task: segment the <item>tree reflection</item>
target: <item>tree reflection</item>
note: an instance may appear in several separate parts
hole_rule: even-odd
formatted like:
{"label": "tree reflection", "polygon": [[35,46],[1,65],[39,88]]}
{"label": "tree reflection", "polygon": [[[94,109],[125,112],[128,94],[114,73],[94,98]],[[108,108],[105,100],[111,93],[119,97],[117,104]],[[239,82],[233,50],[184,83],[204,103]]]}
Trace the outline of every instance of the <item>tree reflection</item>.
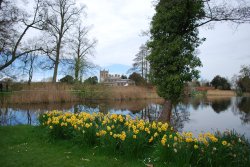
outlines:
{"label": "tree reflection", "polygon": [[[188,110],[188,104],[184,104],[180,103],[178,105],[173,108],[171,112],[167,113],[166,112],[167,110],[162,110],[162,112],[160,113],[158,121],[167,122],[169,122],[172,127],[177,131],[182,131],[184,127],[185,122],[189,122],[190,118],[190,112]],[[163,108],[165,107],[163,106],[162,106]],[[163,112],[165,111],[165,113]]]}
{"label": "tree reflection", "polygon": [[239,103],[238,102],[238,107],[240,111],[247,113],[250,113],[250,98],[248,97],[243,97]]}
{"label": "tree reflection", "polygon": [[211,102],[211,106],[216,113],[219,113],[228,109],[231,104],[231,99],[222,99],[220,100],[215,100]]}
{"label": "tree reflection", "polygon": [[176,106],[172,112],[171,119],[171,126],[177,131],[181,132],[183,130],[184,126],[185,123],[190,121],[190,112],[188,110],[188,106],[186,105],[178,104],[180,105]]}
{"label": "tree reflection", "polygon": [[39,113],[43,113],[41,112],[37,112],[29,109],[25,110],[18,109],[14,109],[6,107],[2,108],[0,108],[0,124],[1,126],[16,125],[23,124],[34,125],[38,123],[38,117]]}
{"label": "tree reflection", "polygon": [[239,101],[238,105],[237,105],[240,112],[240,116],[241,114],[240,119],[241,119],[243,124],[247,124],[250,123],[250,98],[248,97],[244,97]]}
{"label": "tree reflection", "polygon": [[0,108],[0,117],[1,117],[0,121],[0,125],[3,125],[1,126],[6,125],[7,125],[8,119],[7,114],[8,116],[8,108]]}
{"label": "tree reflection", "polygon": [[201,99],[197,98],[192,98],[191,101],[188,102],[191,103],[192,107],[196,110],[198,109],[201,104]]}
{"label": "tree reflection", "polygon": [[27,110],[27,123],[29,126],[30,124],[31,126],[32,120],[31,117],[32,119],[30,112],[30,110]]}
{"label": "tree reflection", "polygon": [[151,122],[154,121],[156,121],[158,119],[160,112],[159,114],[160,109],[160,105],[156,104],[149,104],[149,105],[145,107],[145,108],[140,111],[141,115],[141,119],[147,120]]}
{"label": "tree reflection", "polygon": [[0,108],[0,114],[1,118],[0,121],[0,125],[4,126],[11,125],[12,125],[13,120],[15,120],[15,115],[13,114],[12,113],[8,107],[3,107],[5,108]]}

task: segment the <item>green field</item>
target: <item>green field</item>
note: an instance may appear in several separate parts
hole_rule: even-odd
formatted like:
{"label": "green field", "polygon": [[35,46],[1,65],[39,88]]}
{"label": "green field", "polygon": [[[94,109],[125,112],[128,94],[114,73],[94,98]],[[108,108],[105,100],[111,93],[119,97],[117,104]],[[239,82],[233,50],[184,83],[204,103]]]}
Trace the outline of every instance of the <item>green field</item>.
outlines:
{"label": "green field", "polygon": [[5,167],[40,167],[44,166],[49,167],[97,167],[95,166],[104,167],[126,167],[130,166],[137,167],[145,167],[143,160],[128,160],[124,158],[119,157],[107,156],[103,154],[96,148],[86,148],[75,145],[72,141],[66,140],[52,140],[43,129],[39,127],[27,126],[9,126],[5,127],[0,127],[0,142],[1,146],[0,157],[0,166]]}

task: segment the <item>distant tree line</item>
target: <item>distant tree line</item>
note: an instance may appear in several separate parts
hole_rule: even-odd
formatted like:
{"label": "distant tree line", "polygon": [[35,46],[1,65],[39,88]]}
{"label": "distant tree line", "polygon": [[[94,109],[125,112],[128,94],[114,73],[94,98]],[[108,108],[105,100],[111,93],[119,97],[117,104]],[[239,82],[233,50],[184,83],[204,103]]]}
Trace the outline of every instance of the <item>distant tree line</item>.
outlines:
{"label": "distant tree line", "polygon": [[238,75],[234,75],[231,80],[231,82],[226,78],[219,75],[216,75],[211,81],[211,82],[206,81],[203,83],[199,82],[198,80],[194,80],[193,83],[194,86],[212,86],[216,89],[224,90],[228,90],[233,89],[237,91],[244,92],[250,92],[250,65],[242,65]]}

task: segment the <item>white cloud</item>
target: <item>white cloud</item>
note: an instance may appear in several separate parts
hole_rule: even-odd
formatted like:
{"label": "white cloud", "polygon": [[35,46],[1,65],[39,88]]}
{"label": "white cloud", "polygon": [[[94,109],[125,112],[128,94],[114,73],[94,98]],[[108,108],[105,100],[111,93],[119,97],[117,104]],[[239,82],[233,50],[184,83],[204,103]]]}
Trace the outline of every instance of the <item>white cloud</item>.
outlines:
{"label": "white cloud", "polygon": [[200,29],[200,37],[206,37],[206,41],[199,47],[200,52],[199,56],[204,66],[201,69],[201,75],[205,78],[211,80],[215,75],[219,75],[230,78],[235,74],[238,74],[241,66],[245,64],[250,64],[249,57],[250,59],[249,45],[250,47],[250,35],[249,31],[250,29],[250,25],[246,24],[238,26],[237,29],[225,23],[217,23],[213,29],[209,29],[203,28]]}
{"label": "white cloud", "polygon": [[139,36],[142,31],[148,29],[150,21],[154,11],[151,1],[139,0],[127,0],[123,1],[107,0],[90,0],[78,0],[78,2],[83,3],[87,6],[86,10],[88,17],[87,16],[88,24],[94,25],[91,31],[91,35],[97,38],[98,42],[98,46],[96,47],[96,51],[95,62],[100,65],[104,66],[112,64],[122,64],[131,65],[133,57],[137,53],[138,49],[141,44],[145,43],[146,39]]}
{"label": "white cloud", "polygon": [[[93,25],[91,32],[91,36],[98,38],[98,44],[96,48],[96,55],[93,61],[101,66],[106,66],[114,64],[118,64],[131,65],[135,54],[138,52],[139,46],[145,42],[147,38],[143,38],[139,36],[142,30],[148,30],[149,28],[150,20],[154,13],[154,8],[151,1],[139,0],[125,0],[121,1],[113,0],[78,0],[78,2],[84,3],[87,7],[86,11],[88,16],[87,19],[89,25]],[[237,74],[241,65],[249,63],[249,59],[250,33],[249,34],[250,25],[241,25],[235,31],[235,27],[231,27],[226,24],[217,23],[213,29],[203,28],[200,29],[200,36],[208,39],[198,48],[200,52],[199,56],[204,66],[200,69],[202,77],[211,80],[216,75],[221,75],[230,78],[233,74]]]}

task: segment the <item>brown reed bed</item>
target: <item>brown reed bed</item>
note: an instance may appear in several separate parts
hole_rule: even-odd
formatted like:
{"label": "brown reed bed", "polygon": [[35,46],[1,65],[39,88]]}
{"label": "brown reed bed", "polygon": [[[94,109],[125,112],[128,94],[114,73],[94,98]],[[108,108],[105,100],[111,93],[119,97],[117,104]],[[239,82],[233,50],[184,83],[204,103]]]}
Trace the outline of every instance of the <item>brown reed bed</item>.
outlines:
{"label": "brown reed bed", "polygon": [[214,96],[227,97],[231,97],[236,96],[236,95],[235,91],[229,90],[219,90],[215,89],[217,90],[208,90],[207,92],[207,96]]}
{"label": "brown reed bed", "polygon": [[13,91],[7,95],[1,96],[1,102],[9,104],[24,104],[47,103],[59,103],[74,102],[78,102],[88,100],[124,100],[147,99],[154,99],[159,98],[154,88],[141,87],[135,86],[122,87],[116,86],[111,87],[102,85],[72,85],[60,83],[55,84],[49,83],[34,83],[30,85],[24,84],[17,84],[13,86]]}
{"label": "brown reed bed", "polygon": [[153,99],[160,98],[156,92],[157,91],[153,88],[142,87],[136,86],[131,86],[127,87],[114,87],[116,88],[111,87],[107,90],[110,92],[110,98],[115,99],[119,99],[123,100],[130,99]]}

